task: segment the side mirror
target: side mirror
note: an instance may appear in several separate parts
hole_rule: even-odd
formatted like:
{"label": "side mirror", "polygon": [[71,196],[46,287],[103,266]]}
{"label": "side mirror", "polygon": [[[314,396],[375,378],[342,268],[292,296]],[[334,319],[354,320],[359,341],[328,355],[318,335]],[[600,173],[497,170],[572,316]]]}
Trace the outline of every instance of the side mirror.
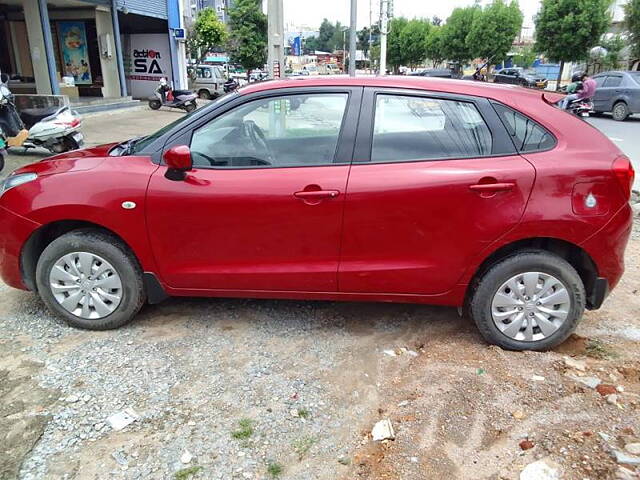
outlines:
{"label": "side mirror", "polygon": [[184,180],[187,171],[192,170],[192,161],[189,147],[185,145],[178,145],[171,148],[164,153],[163,158],[168,168],[165,174],[166,178],[177,181]]}

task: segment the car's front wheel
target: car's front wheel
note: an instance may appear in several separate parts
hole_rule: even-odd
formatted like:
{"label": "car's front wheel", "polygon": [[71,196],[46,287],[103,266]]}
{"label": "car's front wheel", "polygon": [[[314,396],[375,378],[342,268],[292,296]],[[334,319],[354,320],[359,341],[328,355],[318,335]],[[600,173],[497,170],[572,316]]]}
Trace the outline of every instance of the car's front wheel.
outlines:
{"label": "car's front wheel", "polygon": [[57,238],[44,249],[38,261],[36,271],[36,281],[39,294],[46,305],[73,327],[95,330],[103,330],[116,328],[130,321],[140,309],[145,300],[141,270],[135,258],[117,238],[96,230],[84,229],[70,232]]}
{"label": "car's front wheel", "polygon": [[585,302],[585,291],[582,280],[574,268],[562,258],[548,252],[535,250],[517,253],[502,260],[485,271],[474,288],[470,302],[470,312],[481,334],[489,342],[511,350],[546,350],[563,342],[575,329],[584,312]]}

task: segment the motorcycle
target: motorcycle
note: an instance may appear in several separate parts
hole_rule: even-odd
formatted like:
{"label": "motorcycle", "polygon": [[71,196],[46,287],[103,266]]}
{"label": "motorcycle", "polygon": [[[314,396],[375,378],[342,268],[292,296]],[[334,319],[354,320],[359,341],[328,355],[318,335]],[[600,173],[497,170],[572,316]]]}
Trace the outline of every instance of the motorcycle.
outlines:
{"label": "motorcycle", "polygon": [[[0,125],[7,136],[15,137],[20,140],[14,143],[8,142],[8,146],[21,146],[25,148],[43,147],[55,154],[77,149],[82,146],[84,139],[80,131],[81,117],[67,106],[23,109],[18,112],[15,106],[13,95],[6,85],[8,79],[5,74],[0,79]],[[23,132],[25,128],[29,132]]]}
{"label": "motorcycle", "polygon": [[162,78],[158,86],[155,91],[153,96],[149,97],[148,105],[151,109],[156,110],[160,109],[163,106],[182,109],[189,113],[197,108],[196,99],[197,95],[191,91],[185,90],[173,90],[167,83],[166,79]]}
{"label": "motorcycle", "polygon": [[0,172],[2,171],[5,165],[5,159],[7,152],[6,148],[7,148],[6,136],[5,135],[1,127],[0,129]]}
{"label": "motorcycle", "polygon": [[588,117],[590,112],[592,112],[594,107],[592,101],[589,99],[577,99],[570,102],[567,108],[567,111],[572,114],[581,117]]}
{"label": "motorcycle", "polygon": [[229,78],[223,85],[223,89],[225,93],[229,93],[234,91],[238,89],[239,85],[238,81],[233,78]]}

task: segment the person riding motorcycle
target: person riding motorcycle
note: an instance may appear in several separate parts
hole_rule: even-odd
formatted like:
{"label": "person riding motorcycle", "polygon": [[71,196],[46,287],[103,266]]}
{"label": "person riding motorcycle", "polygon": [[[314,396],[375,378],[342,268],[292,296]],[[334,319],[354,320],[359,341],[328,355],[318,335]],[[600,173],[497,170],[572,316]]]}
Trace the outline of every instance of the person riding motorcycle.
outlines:
{"label": "person riding motorcycle", "polygon": [[163,104],[167,102],[167,94],[171,91],[171,87],[169,86],[166,78],[162,77],[159,82],[159,84],[157,90],[160,93],[162,101]]}
{"label": "person riding motorcycle", "polygon": [[572,83],[567,88],[568,95],[561,101],[560,107],[566,110],[570,104],[572,102],[576,100],[588,100],[592,98],[595,93],[596,87],[596,82],[584,72],[577,72],[572,75]]}

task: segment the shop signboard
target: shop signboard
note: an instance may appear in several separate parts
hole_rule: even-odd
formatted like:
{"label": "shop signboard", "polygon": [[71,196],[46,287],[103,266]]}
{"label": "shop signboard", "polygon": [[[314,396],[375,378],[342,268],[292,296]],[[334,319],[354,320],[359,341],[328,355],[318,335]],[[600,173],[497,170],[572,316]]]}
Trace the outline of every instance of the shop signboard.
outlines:
{"label": "shop signboard", "polygon": [[92,84],[92,80],[90,67],[86,36],[85,23],[81,21],[59,21],[57,25],[59,43],[62,56],[64,76],[69,76],[74,78],[74,83],[80,85]]}
{"label": "shop signboard", "polygon": [[169,39],[167,34],[132,34],[124,36],[124,49],[125,54],[124,63],[128,90],[133,98],[146,98],[153,95],[161,78],[165,77],[170,84],[172,79]]}

